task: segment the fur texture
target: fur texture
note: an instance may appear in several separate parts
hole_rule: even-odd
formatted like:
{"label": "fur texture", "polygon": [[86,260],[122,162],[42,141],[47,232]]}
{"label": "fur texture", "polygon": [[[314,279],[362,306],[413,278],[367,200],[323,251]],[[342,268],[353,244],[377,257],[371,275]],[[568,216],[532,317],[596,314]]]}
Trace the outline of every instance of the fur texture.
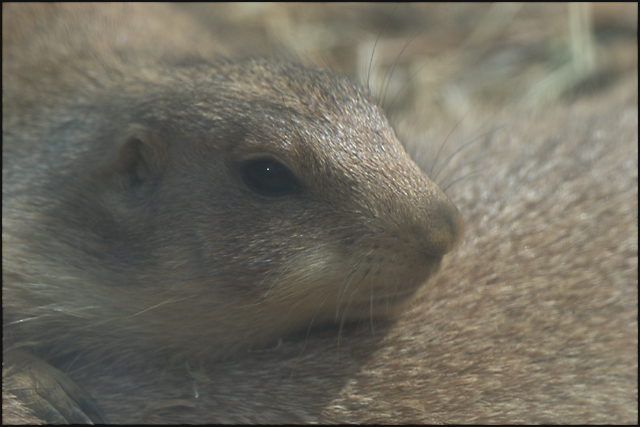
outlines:
{"label": "fur texture", "polygon": [[[113,358],[81,358],[63,366],[70,377],[90,392],[109,422],[235,422],[280,423],[294,422],[421,423],[501,422],[510,423],[573,423],[636,422],[637,411],[637,79],[627,79],[602,92],[532,114],[515,109],[492,117],[491,131],[478,139],[480,125],[468,119],[453,133],[440,155],[435,153],[447,134],[437,134],[429,146],[413,143],[414,158],[424,158],[427,171],[436,157],[450,159],[437,178],[465,218],[467,232],[461,245],[446,258],[441,274],[426,285],[394,324],[380,324],[371,316],[361,316],[368,321],[353,328],[337,327],[285,338],[274,348],[244,350],[233,359],[212,364],[183,363],[179,366],[147,364],[143,370],[124,359],[114,367]],[[224,48],[212,43],[190,43],[161,27],[146,26],[142,31],[149,37],[157,37],[158,44],[175,43],[158,57],[124,59],[142,62],[169,57],[176,51],[205,57]],[[14,256],[12,268],[2,267],[10,281],[15,270],[46,278],[47,269],[59,271],[60,266]],[[119,60],[126,51],[105,59],[112,51],[98,49],[98,56],[81,59],[80,75],[102,79],[103,61]],[[37,59],[39,46],[32,54],[4,48],[25,45],[10,38],[22,33],[8,28],[8,38],[3,37],[3,59],[17,55]],[[20,412],[25,408],[11,399],[3,414],[3,421],[33,421]],[[135,22],[136,6],[106,18],[106,22]],[[90,24],[80,41],[94,49],[101,36]],[[13,115],[2,123],[4,134],[24,125],[25,116]],[[207,32],[176,11],[176,21],[200,35]],[[78,73],[58,77],[59,91],[74,87]],[[4,211],[5,228],[31,218]],[[148,10],[161,22],[174,12],[161,7]],[[3,244],[19,244],[21,239],[3,231]],[[33,101],[29,96],[46,98],[46,93],[37,90],[23,98],[25,105]],[[4,60],[3,75],[12,73],[16,62]],[[4,95],[18,101],[21,93],[10,86]],[[154,169],[135,170],[135,177],[153,176]],[[133,156],[150,155],[161,166],[163,157],[135,150]],[[87,280],[100,276],[100,265],[94,264]],[[63,160],[73,165],[72,155],[57,154]],[[147,134],[137,128],[132,131],[143,141]],[[36,135],[42,125],[34,121],[31,132]],[[64,120],[64,114],[53,111],[51,118]],[[82,215],[72,212],[69,219],[81,221]],[[194,343],[208,349],[216,343]],[[126,152],[118,160],[128,166]],[[51,162],[43,153],[41,166]],[[79,320],[90,314],[77,312]],[[49,81],[35,82],[46,88]],[[82,283],[82,275],[71,279]]]}

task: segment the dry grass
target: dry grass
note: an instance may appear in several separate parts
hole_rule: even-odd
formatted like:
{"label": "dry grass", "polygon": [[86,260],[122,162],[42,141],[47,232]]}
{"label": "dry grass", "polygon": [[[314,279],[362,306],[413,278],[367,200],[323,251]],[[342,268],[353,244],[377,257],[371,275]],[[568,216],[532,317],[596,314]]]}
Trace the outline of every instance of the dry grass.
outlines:
{"label": "dry grass", "polygon": [[389,112],[392,120],[408,124],[416,131],[443,125],[448,128],[470,114],[491,114],[515,103],[536,108],[583,93],[598,90],[627,75],[637,74],[637,4],[503,4],[268,4],[236,4],[184,6],[209,25],[224,39],[231,41],[233,45],[261,52],[278,45],[320,63],[327,63],[335,69],[368,84]]}

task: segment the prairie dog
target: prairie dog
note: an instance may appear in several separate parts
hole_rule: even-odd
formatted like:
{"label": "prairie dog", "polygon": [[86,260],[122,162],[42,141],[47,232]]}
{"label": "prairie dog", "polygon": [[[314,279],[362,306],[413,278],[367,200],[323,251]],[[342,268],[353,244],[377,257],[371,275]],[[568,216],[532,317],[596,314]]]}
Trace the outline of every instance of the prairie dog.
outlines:
{"label": "prairie dog", "polygon": [[[367,328],[340,337],[331,332],[294,341],[285,340],[279,347],[215,364],[214,368],[184,367],[169,371],[151,366],[142,372],[119,365],[94,363],[87,369],[78,362],[70,368],[71,377],[92,393],[110,422],[226,421],[231,422],[360,422],[431,423],[442,422],[633,423],[637,421],[637,70],[635,78],[615,81],[611,88],[528,115],[509,110],[495,119],[493,132],[454,158],[444,173],[460,180],[447,190],[466,220],[465,240],[451,255],[443,272],[420,291],[419,297],[394,326]],[[478,136],[477,124],[464,122],[449,139],[461,143]],[[432,139],[439,145],[448,135],[447,129]],[[427,171],[433,159],[427,157]]]}
{"label": "prairie dog", "polygon": [[[5,5],[3,17],[12,33],[2,41],[7,52],[3,72],[3,302],[9,378],[26,378],[11,391],[36,390],[25,398],[48,421],[100,421],[97,408],[70,382],[60,393],[47,391],[47,376],[61,376],[32,354],[56,365],[74,358],[117,365],[176,364],[196,366],[267,345],[286,335],[316,325],[391,319],[439,268],[443,258],[460,240],[464,226],[458,210],[406,153],[373,97],[365,90],[323,69],[306,67],[288,58],[203,58],[203,50],[184,47],[182,43],[159,45],[141,5]],[[24,14],[37,24],[24,30],[16,26]],[[171,9],[151,6],[159,15]],[[207,46],[208,39],[198,38],[199,45]],[[139,23],[143,31],[129,30]],[[181,27],[166,31],[177,35]]]}

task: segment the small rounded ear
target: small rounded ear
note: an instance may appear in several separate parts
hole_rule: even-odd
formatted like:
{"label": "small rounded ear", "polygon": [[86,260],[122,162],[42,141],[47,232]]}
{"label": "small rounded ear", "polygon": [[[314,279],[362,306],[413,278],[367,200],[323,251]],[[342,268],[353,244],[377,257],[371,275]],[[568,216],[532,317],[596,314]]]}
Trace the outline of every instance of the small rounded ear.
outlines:
{"label": "small rounded ear", "polygon": [[115,170],[121,183],[128,188],[133,188],[137,189],[148,188],[158,181],[167,163],[169,147],[158,135],[150,131],[145,127],[141,125],[132,125],[123,136],[117,149]]}

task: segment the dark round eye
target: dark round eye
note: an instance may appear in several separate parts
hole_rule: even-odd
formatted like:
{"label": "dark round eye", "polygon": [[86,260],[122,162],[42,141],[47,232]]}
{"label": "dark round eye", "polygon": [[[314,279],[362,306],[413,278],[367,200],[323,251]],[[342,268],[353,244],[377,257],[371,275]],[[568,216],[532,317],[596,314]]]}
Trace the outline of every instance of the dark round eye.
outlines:
{"label": "dark round eye", "polygon": [[260,194],[270,196],[280,196],[295,193],[299,188],[299,182],[290,170],[283,164],[275,160],[267,158],[249,160],[242,166],[242,173],[245,184],[253,191]]}

